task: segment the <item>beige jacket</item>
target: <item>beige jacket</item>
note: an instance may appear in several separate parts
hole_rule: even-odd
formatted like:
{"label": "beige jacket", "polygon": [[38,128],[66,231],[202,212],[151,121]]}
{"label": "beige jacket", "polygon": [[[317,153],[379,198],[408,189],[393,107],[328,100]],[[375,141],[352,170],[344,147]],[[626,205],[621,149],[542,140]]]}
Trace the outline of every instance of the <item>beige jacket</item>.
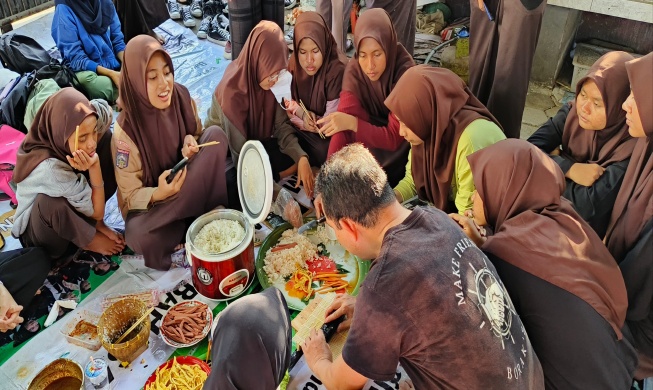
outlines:
{"label": "beige jacket", "polygon": [[[143,174],[142,161],[139,150],[134,142],[125,132],[117,122],[115,122],[111,146],[115,173],[118,186],[118,202],[123,218],[126,218],[129,212],[147,211],[151,206],[152,195],[157,187],[145,187],[142,180]],[[199,138],[203,131],[197,110],[196,103],[192,101],[193,109],[195,113],[197,125],[197,129],[195,137]]]}

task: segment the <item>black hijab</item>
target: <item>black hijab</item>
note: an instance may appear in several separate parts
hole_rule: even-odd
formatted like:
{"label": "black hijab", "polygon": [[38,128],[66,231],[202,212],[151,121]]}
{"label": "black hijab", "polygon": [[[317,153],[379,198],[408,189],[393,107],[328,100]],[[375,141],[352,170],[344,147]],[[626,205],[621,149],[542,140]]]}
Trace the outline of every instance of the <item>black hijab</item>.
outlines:
{"label": "black hijab", "polygon": [[236,390],[241,389],[276,390],[283,379],[290,363],[291,343],[292,333],[290,323],[290,317],[286,302],[282,294],[278,289],[271,287],[260,293],[247,296],[239,299],[227,307],[216,320],[217,324],[213,334],[212,355],[212,371],[204,385],[204,389]]}
{"label": "black hijab", "polygon": [[89,34],[100,35],[105,34],[112,21],[115,11],[115,9],[111,0],[55,0],[55,5],[64,4],[71,8],[76,15],[81,21],[84,28]]}

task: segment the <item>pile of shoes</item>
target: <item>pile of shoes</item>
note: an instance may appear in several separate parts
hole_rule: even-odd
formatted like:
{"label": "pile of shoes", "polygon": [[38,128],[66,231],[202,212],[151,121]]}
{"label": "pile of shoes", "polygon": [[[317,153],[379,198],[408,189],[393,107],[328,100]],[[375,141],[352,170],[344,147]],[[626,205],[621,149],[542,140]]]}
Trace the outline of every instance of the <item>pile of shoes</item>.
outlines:
{"label": "pile of shoes", "polygon": [[186,27],[192,28],[197,26],[197,22],[195,18],[201,19],[197,33],[197,37],[201,39],[206,39],[209,41],[225,47],[225,52],[224,57],[231,60],[231,46],[229,28],[228,9],[227,0],[166,0],[171,19],[176,20],[181,19]]}
{"label": "pile of shoes", "polygon": [[297,17],[302,13],[305,11],[300,8],[294,8],[291,12],[286,15],[286,19],[285,20],[287,25],[293,26],[295,25]]}

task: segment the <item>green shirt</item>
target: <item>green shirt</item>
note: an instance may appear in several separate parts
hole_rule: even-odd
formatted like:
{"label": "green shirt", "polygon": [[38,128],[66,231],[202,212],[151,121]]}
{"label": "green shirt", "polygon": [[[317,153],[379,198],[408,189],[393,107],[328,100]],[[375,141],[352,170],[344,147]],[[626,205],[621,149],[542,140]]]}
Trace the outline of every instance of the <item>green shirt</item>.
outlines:
{"label": "green shirt", "polygon": [[[484,119],[477,119],[468,125],[461,135],[457,145],[454,174],[452,178],[452,189],[449,197],[454,200],[459,213],[463,214],[465,210],[471,209],[472,205],[471,197],[475,189],[473,178],[467,156],[483,148],[491,145],[506,138],[501,129],[494,122]],[[411,150],[406,167],[406,175],[395,188],[405,201],[417,195],[417,192],[412,175],[412,152]]]}

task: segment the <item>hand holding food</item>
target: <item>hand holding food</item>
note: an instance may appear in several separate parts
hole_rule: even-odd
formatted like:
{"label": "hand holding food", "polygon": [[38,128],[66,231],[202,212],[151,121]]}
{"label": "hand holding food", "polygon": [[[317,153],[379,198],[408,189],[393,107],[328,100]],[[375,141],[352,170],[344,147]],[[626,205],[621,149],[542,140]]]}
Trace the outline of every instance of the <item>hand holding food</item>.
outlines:
{"label": "hand holding food", "polygon": [[186,135],[184,139],[184,141],[182,149],[182,153],[183,157],[190,158],[196,154],[199,150],[198,144],[195,138],[191,135]]}
{"label": "hand holding food", "polygon": [[338,296],[327,310],[326,313],[325,323],[328,323],[344,315],[346,318],[338,327],[338,332],[345,331],[350,328],[354,313],[356,298],[348,294],[344,294]]}

